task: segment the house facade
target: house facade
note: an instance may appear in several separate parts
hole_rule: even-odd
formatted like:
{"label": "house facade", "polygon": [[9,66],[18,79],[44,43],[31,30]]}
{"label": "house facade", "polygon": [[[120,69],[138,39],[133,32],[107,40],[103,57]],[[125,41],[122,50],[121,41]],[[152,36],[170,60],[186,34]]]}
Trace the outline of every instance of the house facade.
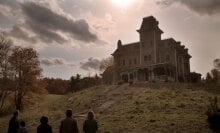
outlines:
{"label": "house facade", "polygon": [[139,33],[140,40],[138,42],[127,44],[123,44],[121,40],[118,41],[117,48],[112,55],[114,58],[114,65],[115,69],[114,74],[114,83],[121,82],[128,82],[133,81],[131,82],[142,81],[163,81],[184,82],[188,82],[190,79],[190,60],[191,56],[189,55],[188,50],[184,45],[177,41],[172,38],[162,40],[160,36],[164,33],[158,26],[159,22],[152,16],[144,17],[140,29],[136,31]]}

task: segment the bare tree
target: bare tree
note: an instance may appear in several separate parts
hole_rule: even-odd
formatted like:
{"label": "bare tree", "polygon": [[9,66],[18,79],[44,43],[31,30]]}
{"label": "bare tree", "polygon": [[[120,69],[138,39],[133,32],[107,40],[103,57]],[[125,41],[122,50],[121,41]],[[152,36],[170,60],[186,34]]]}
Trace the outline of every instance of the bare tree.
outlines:
{"label": "bare tree", "polygon": [[41,72],[40,64],[38,54],[34,49],[30,48],[27,48],[17,47],[12,50],[12,54],[10,57],[10,62],[14,71],[15,79],[17,86],[15,89],[14,97],[15,99],[15,103],[16,109],[21,110],[23,110],[23,98],[28,91],[31,90],[31,86],[32,88],[35,81],[36,81],[38,76],[40,76]]}
{"label": "bare tree", "polygon": [[6,37],[3,33],[0,33],[0,111],[1,111],[4,105],[6,97],[7,97],[10,91],[9,91],[11,83],[9,83],[11,75],[10,63],[9,62],[9,57],[11,53],[12,47],[12,41]]}
{"label": "bare tree", "polygon": [[100,66],[100,71],[104,72],[102,71],[104,71],[109,67],[113,66],[114,65],[114,61],[113,57],[110,57],[106,58],[102,60],[101,59]]}

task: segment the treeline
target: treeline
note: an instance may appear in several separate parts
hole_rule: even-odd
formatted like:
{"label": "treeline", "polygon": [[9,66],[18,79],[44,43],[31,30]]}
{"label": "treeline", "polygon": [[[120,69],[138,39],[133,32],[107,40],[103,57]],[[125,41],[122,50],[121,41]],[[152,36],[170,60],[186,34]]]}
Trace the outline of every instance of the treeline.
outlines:
{"label": "treeline", "polygon": [[216,69],[212,69],[210,73],[209,71],[206,75],[206,77],[207,78],[203,79],[206,83],[215,83],[219,84],[220,82],[220,73],[219,68],[214,68]]}
{"label": "treeline", "polygon": [[78,91],[91,87],[101,84],[101,79],[100,77],[96,75],[92,77],[86,77],[80,78],[82,77],[78,74],[75,75],[77,76],[71,76],[70,80],[65,80],[58,78],[47,78],[39,79],[40,85],[41,83],[41,88],[44,88],[48,93],[53,94],[65,94],[70,92],[74,92]]}

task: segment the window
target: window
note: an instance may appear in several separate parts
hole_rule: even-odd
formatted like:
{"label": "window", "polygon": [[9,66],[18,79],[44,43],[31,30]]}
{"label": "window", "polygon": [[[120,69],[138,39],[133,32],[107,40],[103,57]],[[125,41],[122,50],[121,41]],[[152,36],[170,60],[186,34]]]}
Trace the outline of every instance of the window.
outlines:
{"label": "window", "polygon": [[170,56],[168,55],[166,55],[166,60],[167,62],[170,61]]}
{"label": "window", "polygon": [[148,56],[148,60],[151,61],[152,59],[152,57],[150,53]]}
{"label": "window", "polygon": [[129,63],[129,65],[132,65],[132,60],[130,58]]}
{"label": "window", "polygon": [[147,56],[145,54],[144,59],[144,61],[147,61]]}
{"label": "window", "polygon": [[153,41],[150,41],[150,46],[153,46]]}
{"label": "window", "polygon": [[137,64],[136,57],[134,60],[134,64],[136,65]]}
{"label": "window", "polygon": [[123,60],[123,66],[125,66],[125,60]]}

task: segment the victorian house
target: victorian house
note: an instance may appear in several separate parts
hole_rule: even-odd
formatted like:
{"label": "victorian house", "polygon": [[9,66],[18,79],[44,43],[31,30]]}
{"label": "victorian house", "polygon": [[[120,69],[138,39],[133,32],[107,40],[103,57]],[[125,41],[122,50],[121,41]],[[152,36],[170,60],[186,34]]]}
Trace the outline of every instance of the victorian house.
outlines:
{"label": "victorian house", "polygon": [[158,26],[159,22],[152,16],[144,17],[140,29],[136,31],[139,33],[140,41],[128,44],[124,44],[121,40],[118,41],[117,48],[112,55],[114,58],[114,83],[123,82],[128,82],[133,81],[131,82],[142,81],[163,81],[184,82],[188,82],[190,79],[190,59],[191,57],[188,52],[188,49],[178,41],[172,38],[164,39],[160,39],[163,32]]}

